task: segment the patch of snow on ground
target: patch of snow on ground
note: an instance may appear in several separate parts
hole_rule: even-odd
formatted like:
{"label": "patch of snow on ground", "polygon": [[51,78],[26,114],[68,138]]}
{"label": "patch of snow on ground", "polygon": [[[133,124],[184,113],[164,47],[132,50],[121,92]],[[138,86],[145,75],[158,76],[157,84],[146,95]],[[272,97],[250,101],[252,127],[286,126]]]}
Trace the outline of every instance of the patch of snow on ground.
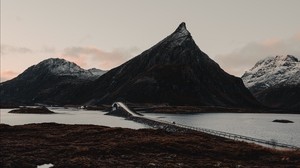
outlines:
{"label": "patch of snow on ground", "polygon": [[54,165],[50,163],[48,164],[38,165],[37,168],[50,168],[54,166]]}

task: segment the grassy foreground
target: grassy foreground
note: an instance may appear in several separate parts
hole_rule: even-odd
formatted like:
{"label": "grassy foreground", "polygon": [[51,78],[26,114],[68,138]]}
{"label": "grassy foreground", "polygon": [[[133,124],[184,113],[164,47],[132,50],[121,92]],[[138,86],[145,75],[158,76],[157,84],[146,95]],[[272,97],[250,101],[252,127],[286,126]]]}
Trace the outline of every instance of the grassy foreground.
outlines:
{"label": "grassy foreground", "polygon": [[19,126],[0,125],[0,168],[11,167],[35,167],[42,164],[51,163],[56,167],[241,167],[300,167],[300,152],[279,151],[265,148],[252,144],[234,141],[197,132],[166,132],[162,130],[143,129],[137,130],[89,125],[69,125],[50,123],[43,124],[31,124]]}

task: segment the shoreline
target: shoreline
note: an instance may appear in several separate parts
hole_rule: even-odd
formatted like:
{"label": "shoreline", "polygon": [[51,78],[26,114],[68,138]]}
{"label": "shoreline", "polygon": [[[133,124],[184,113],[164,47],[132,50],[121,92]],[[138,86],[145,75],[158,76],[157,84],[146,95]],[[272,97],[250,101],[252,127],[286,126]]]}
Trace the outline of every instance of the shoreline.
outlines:
{"label": "shoreline", "polygon": [[[153,113],[160,114],[158,113],[165,114],[191,114],[212,113],[243,113],[264,114],[300,114],[300,111],[294,111],[279,109],[258,109],[236,108],[217,107],[205,106],[179,106],[159,105],[152,104],[152,105],[146,104],[148,105],[142,105],[129,103],[128,105],[130,109],[133,109],[138,112],[141,111],[140,113]],[[64,108],[75,108],[87,110],[98,110],[102,111],[107,112],[111,110],[111,105],[89,106],[74,105],[70,106],[52,106],[50,105],[45,107],[50,108],[54,107],[53,108],[57,107]],[[20,106],[0,106],[0,109],[11,109],[20,108]],[[141,109],[139,110],[135,110],[135,108]]]}

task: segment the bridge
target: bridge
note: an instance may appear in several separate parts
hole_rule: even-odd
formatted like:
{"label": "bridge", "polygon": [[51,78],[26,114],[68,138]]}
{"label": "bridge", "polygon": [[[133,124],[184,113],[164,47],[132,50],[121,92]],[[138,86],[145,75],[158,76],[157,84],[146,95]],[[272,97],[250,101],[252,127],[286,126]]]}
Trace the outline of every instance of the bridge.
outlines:
{"label": "bridge", "polygon": [[250,137],[236,134],[220,131],[209,129],[197,127],[194,127],[177,123],[174,123],[167,121],[155,119],[143,116],[143,115],[128,108],[124,103],[120,102],[116,102],[112,104],[112,111],[109,113],[112,115],[121,116],[139,123],[146,124],[150,126],[155,128],[164,129],[168,131],[196,131],[213,135],[230,139],[249,142],[253,142],[259,144],[276,147],[296,150],[300,150],[300,148],[296,146],[291,145],[282,143],[279,143],[273,140],[266,140],[255,138]]}

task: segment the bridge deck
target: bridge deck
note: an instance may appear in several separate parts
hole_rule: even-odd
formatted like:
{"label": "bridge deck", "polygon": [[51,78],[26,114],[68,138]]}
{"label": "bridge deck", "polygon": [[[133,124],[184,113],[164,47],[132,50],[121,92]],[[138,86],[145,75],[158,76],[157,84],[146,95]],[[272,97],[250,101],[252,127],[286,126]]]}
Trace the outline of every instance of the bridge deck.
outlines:
{"label": "bridge deck", "polygon": [[[231,133],[220,131],[210,129],[195,127],[185,125],[176,123],[176,124],[173,123],[168,121],[160,120],[155,119],[142,116],[140,114],[133,111],[128,108],[124,103],[120,102],[116,102],[113,104],[117,104],[118,107],[129,113],[133,120],[139,122],[143,122],[144,124],[153,125],[160,125],[163,127],[169,126],[174,128],[175,127],[183,129],[192,130],[201,132],[213,135],[222,137],[236,140],[253,142],[261,144],[270,145],[276,147],[287,148],[291,149],[300,150],[300,148],[296,146],[291,145],[282,143],[279,143],[275,141],[271,141],[255,138],[250,137]],[[151,120],[151,124],[149,123]]]}

